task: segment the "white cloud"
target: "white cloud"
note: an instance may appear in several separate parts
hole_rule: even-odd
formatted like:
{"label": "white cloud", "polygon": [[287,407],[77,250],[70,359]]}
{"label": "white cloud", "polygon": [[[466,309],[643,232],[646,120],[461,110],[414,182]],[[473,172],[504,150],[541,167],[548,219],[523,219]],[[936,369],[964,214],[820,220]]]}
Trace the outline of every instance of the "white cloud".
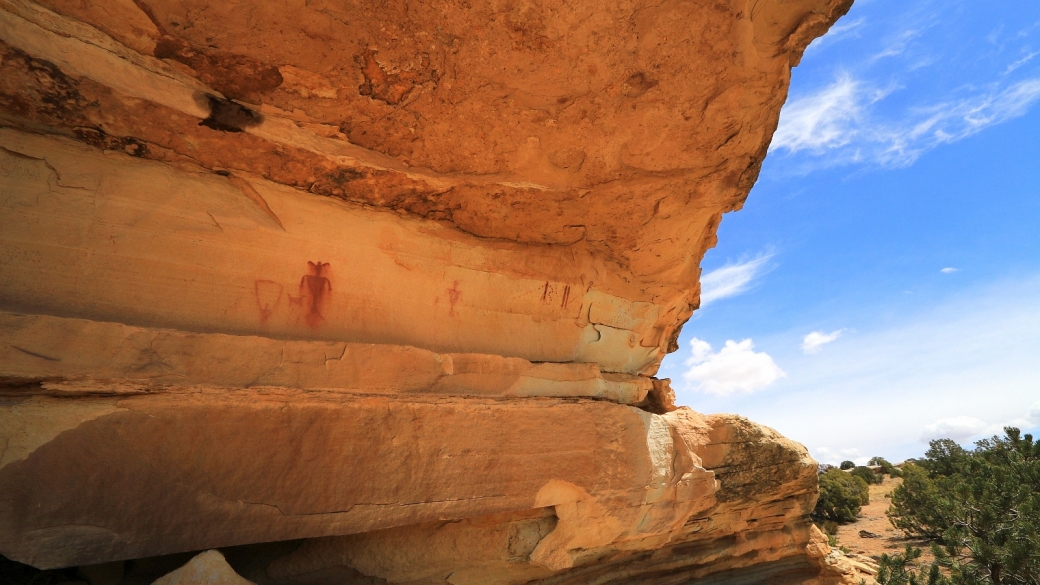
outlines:
{"label": "white cloud", "polygon": [[986,431],[990,427],[986,423],[976,418],[967,416],[959,416],[957,417],[941,419],[922,428],[920,434],[921,441],[927,441],[935,439],[951,439],[958,442],[962,442]]}
{"label": "white cloud", "polygon": [[820,158],[807,167],[859,163],[870,163],[888,167],[904,167],[911,164],[924,153],[940,145],[952,143],[973,135],[988,127],[1024,115],[1035,102],[1040,101],[1040,78],[1032,78],[1009,84],[990,84],[970,95],[907,109],[900,119],[880,119],[875,106],[891,93],[894,88],[879,88],[842,73],[836,81],[812,94],[792,99],[782,109],[779,125],[770,147],[771,152],[783,150],[790,154],[804,152]]}
{"label": "white cloud", "polygon": [[814,331],[804,336],[801,346],[803,353],[808,354],[814,354],[819,352],[823,345],[830,343],[836,340],[845,333],[845,329],[840,329],[829,333],[825,333],[821,331]]}
{"label": "white cloud", "polygon": [[[920,429],[941,419],[968,415],[990,424],[977,438],[998,432],[1006,424],[1035,430],[1040,421],[1040,362],[1036,358],[1036,348],[1040,346],[1040,274],[1023,280],[1007,280],[966,288],[926,310],[899,311],[886,315],[873,306],[841,311],[841,318],[855,325],[856,335],[848,334],[816,355],[804,355],[799,347],[806,330],[799,328],[767,335],[761,331],[753,338],[759,345],[773,348],[768,353],[787,374],[762,393],[719,396],[692,393],[683,377],[689,352],[689,334],[683,336],[683,351],[667,357],[661,373],[676,380],[678,402],[706,412],[737,412],[805,444],[859,448],[864,454],[884,456],[892,461],[921,456],[927,447],[920,442]],[[1016,422],[1031,417],[1030,424]],[[849,424],[850,419],[869,422]]]}
{"label": "white cloud", "polygon": [[772,258],[773,254],[766,254],[746,262],[735,264],[728,264],[701,276],[701,307],[720,299],[737,295],[747,290],[752,282],[762,271],[766,266],[767,261]]}
{"label": "white cloud", "polygon": [[723,396],[738,393],[748,393],[763,389],[786,375],[783,370],[776,365],[771,356],[763,352],[755,352],[752,340],[747,339],[737,342],[729,339],[718,353],[714,352],[710,344],[695,337],[691,341],[691,354],[684,364],[689,368],[682,376],[696,391]]}
{"label": "white cloud", "polygon": [[843,461],[850,460],[859,465],[866,465],[870,458],[869,456],[864,456],[860,450],[855,448],[846,448],[835,450],[825,447],[818,447],[812,450],[812,454],[818,462],[825,463],[837,466]]}
{"label": "white cloud", "polygon": [[959,271],[959,269],[958,268],[950,267],[945,267],[940,270],[941,273],[948,274],[954,273]]}

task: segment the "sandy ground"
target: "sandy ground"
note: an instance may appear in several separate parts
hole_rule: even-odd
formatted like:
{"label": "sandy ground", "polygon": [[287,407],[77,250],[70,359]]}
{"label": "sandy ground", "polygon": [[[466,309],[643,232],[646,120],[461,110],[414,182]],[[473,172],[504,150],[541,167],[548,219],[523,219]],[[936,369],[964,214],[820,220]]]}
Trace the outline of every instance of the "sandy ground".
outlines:
{"label": "sandy ground", "polygon": [[[915,539],[907,539],[903,532],[893,527],[885,513],[890,506],[890,494],[903,480],[886,476],[882,484],[870,486],[870,503],[862,508],[859,517],[855,522],[840,526],[837,535],[838,543],[847,548],[849,552],[877,559],[883,554],[902,553],[907,543],[912,544],[922,549],[924,553],[918,564],[929,564],[932,559],[927,541]],[[861,535],[861,531],[875,535],[876,537]]]}

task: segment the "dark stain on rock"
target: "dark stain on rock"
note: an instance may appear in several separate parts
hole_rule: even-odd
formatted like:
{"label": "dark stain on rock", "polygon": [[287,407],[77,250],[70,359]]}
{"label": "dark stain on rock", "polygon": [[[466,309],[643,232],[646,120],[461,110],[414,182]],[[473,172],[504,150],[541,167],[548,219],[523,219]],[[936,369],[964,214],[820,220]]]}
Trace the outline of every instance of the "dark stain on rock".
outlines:
{"label": "dark stain on rock", "polygon": [[193,69],[198,75],[199,80],[230,98],[258,102],[262,94],[272,91],[282,84],[283,79],[277,68],[247,56],[220,50],[204,50],[193,46],[180,38],[165,34],[158,42],[153,52],[154,56],[161,59],[170,59],[181,63]]}
{"label": "dark stain on rock", "polygon": [[626,97],[635,98],[644,94],[652,88],[658,85],[658,82],[649,78],[642,72],[636,72],[629,77],[624,83],[622,88],[622,92]]}
{"label": "dark stain on rock", "polygon": [[110,136],[98,128],[78,127],[73,129],[73,133],[82,141],[99,149],[123,152],[135,157],[146,157],[150,152],[147,144],[133,137],[128,136],[122,137]]}
{"label": "dark stain on rock", "polygon": [[[0,376],[0,397],[28,396],[42,393],[43,384],[47,382],[60,381],[60,378],[29,378]],[[8,403],[5,399],[2,403]]]}
{"label": "dark stain on rock", "polygon": [[308,190],[313,193],[322,195],[342,198],[347,199],[347,194],[351,191],[350,184],[356,181],[367,179],[367,175],[363,172],[352,168],[340,168],[324,174],[312,183]]}
{"label": "dark stain on rock", "polygon": [[4,98],[3,104],[8,111],[30,119],[41,116],[57,120],[69,120],[78,118],[80,110],[97,104],[87,98],[79,91],[79,81],[68,76],[56,65],[48,61],[35,58],[20,50],[9,46],[3,46],[3,52],[0,56],[0,84]]}
{"label": "dark stain on rock", "polygon": [[749,158],[747,166],[737,179],[736,186],[742,196],[746,196],[759,177],[764,159],[768,151],[768,143],[762,147]]}
{"label": "dark stain on rock", "polygon": [[433,220],[452,221],[453,212],[460,206],[443,191],[422,189],[414,182],[390,171],[361,168],[338,168],[319,174],[310,184],[302,187],[312,193],[335,198],[350,202],[372,205],[403,211]]}
{"label": "dark stain on rock", "polygon": [[263,122],[263,117],[260,113],[250,109],[236,102],[209,94],[201,94],[196,96],[196,101],[204,107],[208,108],[210,113],[208,117],[200,122],[199,126],[205,126],[215,130],[227,132],[241,132],[246,128],[258,125]]}

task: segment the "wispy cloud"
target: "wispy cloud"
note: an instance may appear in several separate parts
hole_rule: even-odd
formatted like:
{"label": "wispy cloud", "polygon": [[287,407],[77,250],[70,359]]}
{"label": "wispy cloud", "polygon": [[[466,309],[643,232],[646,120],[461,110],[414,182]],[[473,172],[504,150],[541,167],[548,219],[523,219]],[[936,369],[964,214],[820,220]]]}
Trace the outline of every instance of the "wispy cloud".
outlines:
{"label": "wispy cloud", "polygon": [[984,37],[986,41],[992,45],[997,45],[1001,39],[1003,35],[1004,25],[1002,24],[993,30],[987,35]]}
{"label": "wispy cloud", "polygon": [[840,329],[829,333],[825,333],[821,331],[814,331],[804,336],[801,346],[802,352],[806,354],[814,354],[819,352],[823,346],[836,340],[845,333],[846,329]]}
{"label": "wispy cloud", "polygon": [[774,256],[770,253],[761,255],[751,260],[734,264],[727,264],[706,274],[701,277],[701,307],[718,300],[740,294],[746,291],[757,277],[764,273],[768,261]]}
{"label": "wispy cloud", "polygon": [[[1016,33],[1014,20],[980,30],[979,12],[994,13],[962,0],[922,0],[901,5],[866,6],[861,3],[812,47],[826,47],[809,56],[803,65],[815,69],[810,77],[796,77],[769,152],[773,155],[797,155],[783,165],[787,173],[802,174],[816,169],[851,164],[895,168],[908,166],[931,149],[967,138],[984,129],[1025,114],[1040,98],[1040,78],[1036,67],[1040,53],[1036,42],[1033,7],[1016,13],[1024,28]],[[822,68],[838,67],[832,78],[818,76]],[[827,45],[829,40],[842,38],[846,43]],[[805,80],[811,80],[812,85],[800,90]],[[827,64],[813,63],[822,58]]]}
{"label": "wispy cloud", "polygon": [[919,109],[900,125],[887,128],[877,133],[878,142],[883,148],[878,154],[878,160],[883,164],[894,166],[904,166],[912,163],[923,153],[937,146],[958,141],[973,135],[987,127],[1024,115],[1030,106],[1040,99],[1040,77],[1018,82],[1006,87],[995,87],[989,90],[963,99],[942,103]]}
{"label": "wispy cloud", "polygon": [[959,271],[959,269],[954,267],[945,267],[940,270],[941,273],[946,274],[951,274]]}
{"label": "wispy cloud", "polygon": [[887,43],[887,44],[882,50],[871,57],[869,61],[875,61],[883,58],[892,57],[897,57],[903,54],[906,50],[911,41],[920,36],[920,31],[916,30],[907,30],[902,33]]}
{"label": "wispy cloud", "polygon": [[757,391],[765,388],[786,375],[768,354],[754,351],[752,339],[746,339],[739,342],[728,340],[720,351],[714,352],[710,344],[694,337],[691,341],[691,353],[685,364],[689,368],[683,375],[684,380],[696,391],[723,396],[739,393],[747,393]]}
{"label": "wispy cloud", "polygon": [[1003,75],[1007,75],[1013,72],[1030,61],[1035,57],[1040,54],[1040,50],[1036,52],[1032,52],[1019,59],[1012,63],[1008,65],[1007,69],[1004,71]]}
{"label": "wispy cloud", "polygon": [[818,154],[824,151],[848,145],[855,137],[865,104],[862,103],[862,86],[847,74],[843,74],[832,84],[813,94],[789,101],[782,111],[778,128],[774,135],[770,150],[785,149],[792,153],[806,150]]}
{"label": "wispy cloud", "polygon": [[987,88],[962,98],[909,109],[901,120],[884,120],[873,111],[874,105],[891,93],[891,89],[874,88],[843,73],[831,84],[814,93],[794,99],[784,107],[770,150],[794,154],[804,151],[815,159],[804,171],[820,166],[856,163],[871,163],[889,167],[903,167],[911,164],[924,153],[940,145],[955,142],[973,135],[988,127],[1024,115],[1033,104],[1040,100],[1040,78],[1032,78],[1006,85],[992,84]]}
{"label": "wispy cloud", "polygon": [[846,37],[859,36],[854,34],[867,20],[863,17],[852,20],[842,19],[836,24],[830,28],[826,34],[813,41],[807,49],[807,51],[816,50],[822,45],[831,43]]}

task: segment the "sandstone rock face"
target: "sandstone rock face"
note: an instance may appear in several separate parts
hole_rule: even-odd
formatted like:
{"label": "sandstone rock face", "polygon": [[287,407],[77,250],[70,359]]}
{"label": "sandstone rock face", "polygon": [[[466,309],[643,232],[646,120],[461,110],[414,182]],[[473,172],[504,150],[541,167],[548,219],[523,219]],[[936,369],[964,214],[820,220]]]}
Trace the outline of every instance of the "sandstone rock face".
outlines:
{"label": "sandstone rock face", "polygon": [[744,419],[676,410],[668,381],[653,377],[699,300],[699,264],[724,212],[739,208],[756,178],[785,97],[790,71],[807,45],[847,10],[852,0],[728,0],[717,2],[392,1],[210,2],[206,0],[0,0],[0,555],[40,568],[71,567],[221,548],[242,577],[256,583],[548,583],[823,582],[843,579],[806,519],[815,497],[815,466],[802,447]]}

